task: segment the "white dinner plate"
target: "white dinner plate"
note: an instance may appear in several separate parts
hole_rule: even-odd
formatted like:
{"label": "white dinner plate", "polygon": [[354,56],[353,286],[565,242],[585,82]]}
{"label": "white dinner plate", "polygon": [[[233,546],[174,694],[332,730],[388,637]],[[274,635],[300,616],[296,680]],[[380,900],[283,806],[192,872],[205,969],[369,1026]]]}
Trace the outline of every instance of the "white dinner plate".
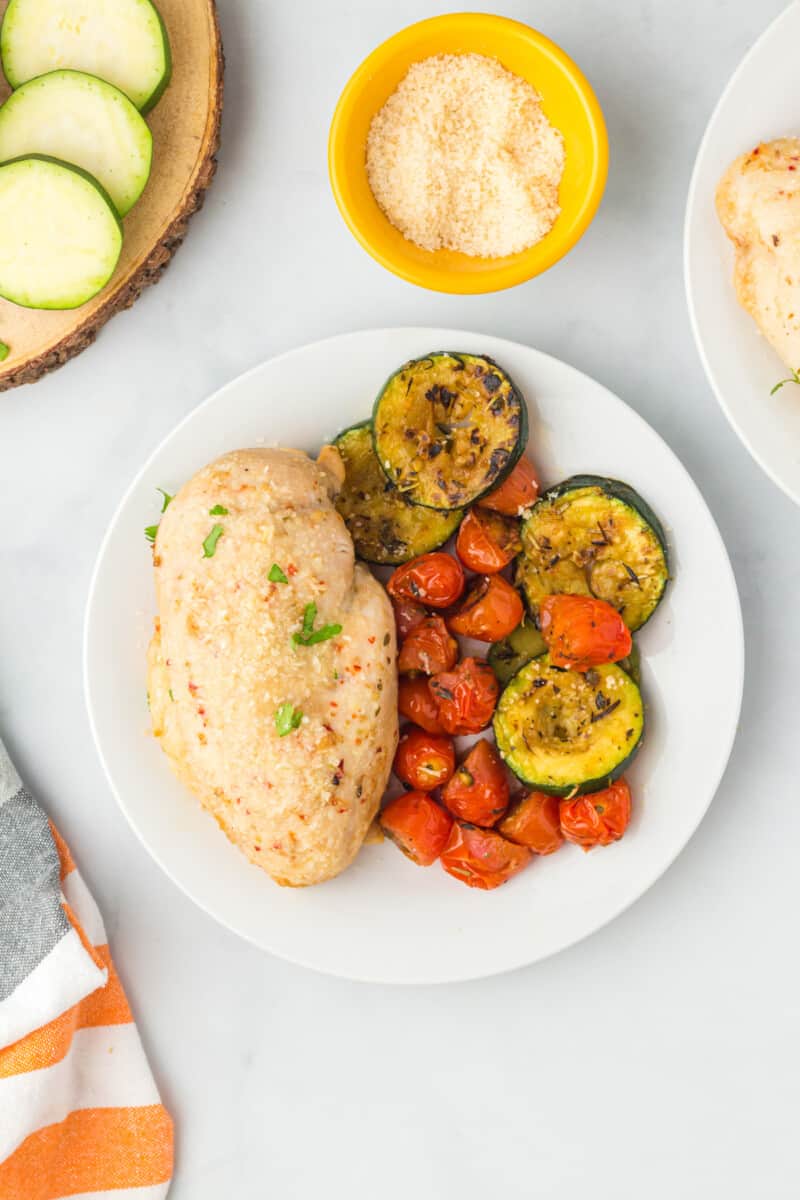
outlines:
{"label": "white dinner plate", "polygon": [[776,19],[746,55],[726,87],[709,122],[697,156],[688,196],[684,243],[686,289],[691,320],[701,359],[717,399],[746,448],[776,484],[800,505],[800,387],[788,384],[771,397],[772,386],[790,373],[737,300],[733,286],[733,249],[715,213],[715,190],[724,171],[737,156],[762,141],[788,135],[800,135],[800,71],[797,64],[800,41],[800,3],[794,3]]}
{"label": "white dinner plate", "polygon": [[[445,329],[397,329],[358,332],[303,347],[265,363],[229,384],[187,417],[154,453],[127,491],[100,550],[88,601],[85,632],[85,677],[88,708],[98,749],[117,799],[144,845],[172,879],[207,912],[244,937],[284,958],[338,975],[365,980],[409,983],[454,981],[490,975],[542,959],[596,930],[642,895],[675,858],[700,822],[720,781],[736,731],[743,681],[743,632],[735,582],[719,532],[696,487],[673,453],[634,411],[589,377],[535,350],[496,338]],[[569,844],[492,893],[469,890],[440,869],[415,867],[389,843],[365,847],[352,867],[332,882],[301,890],[280,888],[238,852],[171,774],[166,759],[148,732],[144,657],[154,615],[151,555],[142,528],[159,520],[159,486],[173,493],[199,468],[225,451],[266,442],[298,447],[312,453],[341,429],[370,414],[372,399],[391,371],[407,359],[441,348],[489,354],[508,370],[527,398],[531,418],[530,451],[546,483],[585,471],[621,478],[639,490],[666,523],[675,577],[660,608],[639,636],[648,722],[645,745],[629,773],[635,804],[631,827],[621,843],[587,854]]]}

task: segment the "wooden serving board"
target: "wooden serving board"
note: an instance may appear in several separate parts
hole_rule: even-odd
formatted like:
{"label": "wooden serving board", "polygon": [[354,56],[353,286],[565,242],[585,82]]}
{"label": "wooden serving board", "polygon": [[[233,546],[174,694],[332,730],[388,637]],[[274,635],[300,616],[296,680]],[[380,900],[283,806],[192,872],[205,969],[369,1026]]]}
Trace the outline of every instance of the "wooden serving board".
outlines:
{"label": "wooden serving board", "polygon": [[[124,245],[115,274],[101,293],[79,309],[61,312],[29,310],[0,299],[0,339],[10,347],[9,355],[0,365],[0,391],[35,380],[80,352],[94,340],[101,327],[116,313],[132,305],[144,287],[156,282],[185,236],[189,218],[200,207],[215,171],[223,101],[223,54],[214,0],[156,0],[170,39],[173,63],[171,80],[163,96],[147,117],[154,139],[152,172],[142,197],[124,220]],[[6,99],[10,89],[0,75],[0,100]],[[9,0],[0,0],[1,17]]]}

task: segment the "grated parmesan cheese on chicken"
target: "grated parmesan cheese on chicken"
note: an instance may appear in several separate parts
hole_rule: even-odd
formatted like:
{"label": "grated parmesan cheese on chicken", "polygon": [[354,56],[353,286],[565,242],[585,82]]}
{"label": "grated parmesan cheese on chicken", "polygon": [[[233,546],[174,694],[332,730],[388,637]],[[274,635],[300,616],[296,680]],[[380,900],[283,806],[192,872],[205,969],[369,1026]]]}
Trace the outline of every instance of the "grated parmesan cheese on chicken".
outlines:
{"label": "grated parmesan cheese on chicken", "polygon": [[488,57],[472,54],[433,56],[415,63],[374,118],[367,137],[366,164],[371,191],[389,220],[404,236],[426,250],[451,249],[475,256],[500,257],[518,252],[539,242],[551,229],[560,212],[558,191],[565,163],[564,139],[544,114],[538,93],[529,83]]}
{"label": "grated parmesan cheese on chicken", "polygon": [[[397,741],[395,621],[387,594],[366,567],[355,562],[352,541],[332,502],[344,474],[339,454],[326,447],[316,464],[298,450],[255,448],[228,453],[199,471],[176,495],[162,517],[153,550],[159,614],[149,652],[148,688],[153,730],[176,773],[248,859],[284,885],[305,886],[334,877],[353,861],[371,825],[387,781]],[[221,530],[212,546],[207,537],[212,526]]]}

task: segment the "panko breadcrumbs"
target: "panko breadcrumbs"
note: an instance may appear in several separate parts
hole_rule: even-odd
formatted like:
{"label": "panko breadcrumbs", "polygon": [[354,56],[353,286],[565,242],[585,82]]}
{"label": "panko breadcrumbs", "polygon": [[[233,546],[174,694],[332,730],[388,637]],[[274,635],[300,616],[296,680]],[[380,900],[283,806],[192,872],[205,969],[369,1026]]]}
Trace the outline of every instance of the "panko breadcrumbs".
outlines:
{"label": "panko breadcrumbs", "polygon": [[565,162],[564,139],[544,114],[538,94],[532,85],[486,56],[471,54],[431,56],[414,64],[372,121],[367,139],[366,164],[371,190],[390,222],[407,238],[426,250],[448,249],[490,258],[514,254],[539,242],[552,227],[559,214],[558,192]]}

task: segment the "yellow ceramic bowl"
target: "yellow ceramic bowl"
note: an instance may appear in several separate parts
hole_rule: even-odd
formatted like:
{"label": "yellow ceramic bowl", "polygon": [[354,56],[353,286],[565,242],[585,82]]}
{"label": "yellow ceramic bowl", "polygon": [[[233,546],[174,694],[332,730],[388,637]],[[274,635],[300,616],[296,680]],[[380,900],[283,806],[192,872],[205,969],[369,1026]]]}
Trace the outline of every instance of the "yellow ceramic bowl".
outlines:
{"label": "yellow ceramic bowl", "polygon": [[[530,27],[505,17],[476,13],[458,13],[436,17],[411,25],[384,42],[363,62],[347,83],[335,110],[329,137],[329,168],[332,190],[343,218],[358,241],[381,265],[408,281],[437,291],[465,294],[490,292],[516,285],[548,269],[571,249],[586,230],[598,207],[604,189],[608,163],[608,144],[604,120],[597,99],[581,71],[557,45]],[[365,146],[371,121],[415,61],[437,54],[474,52],[495,58],[506,68],[529,81],[539,92],[546,115],[565,139],[566,159],[560,190],[561,214],[547,236],[531,248],[514,255],[494,259],[474,257],[447,250],[431,252],[416,246],[390,224],[375,200],[367,179]]]}

